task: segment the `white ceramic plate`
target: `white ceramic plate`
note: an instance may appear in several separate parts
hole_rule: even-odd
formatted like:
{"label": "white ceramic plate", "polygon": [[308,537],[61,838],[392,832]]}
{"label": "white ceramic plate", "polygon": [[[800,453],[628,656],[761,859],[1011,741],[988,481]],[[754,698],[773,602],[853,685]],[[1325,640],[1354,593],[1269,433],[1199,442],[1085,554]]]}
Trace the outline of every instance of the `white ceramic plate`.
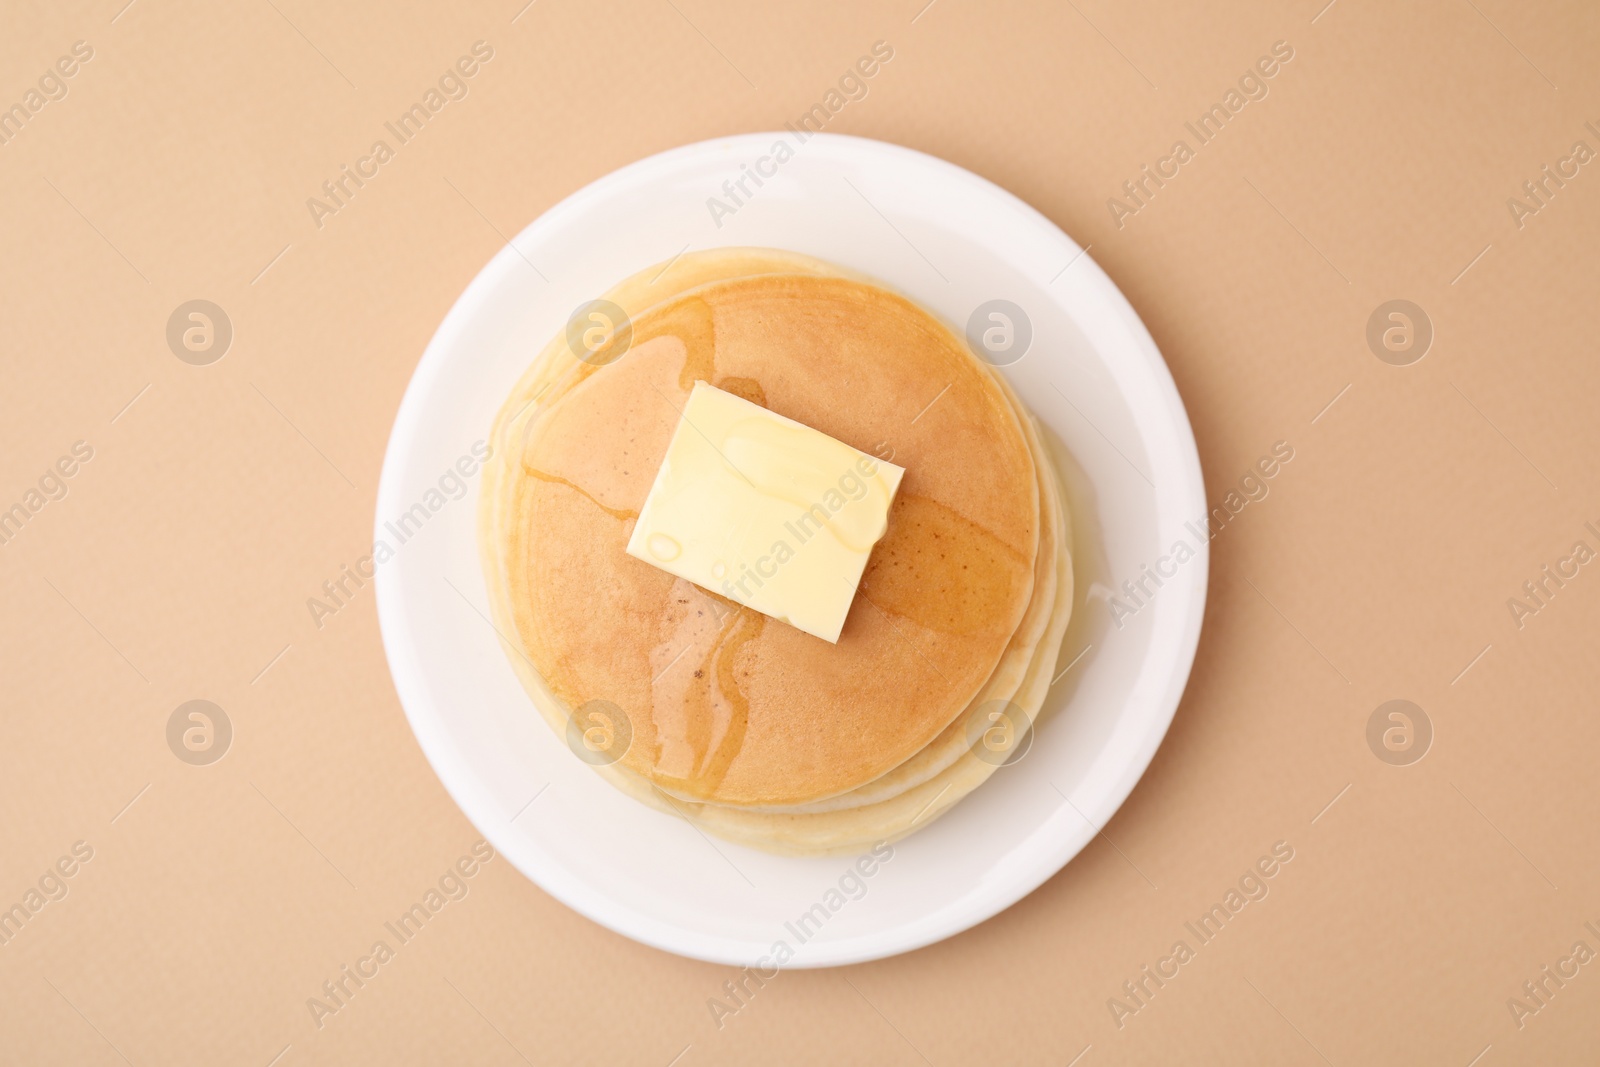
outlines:
{"label": "white ceramic plate", "polygon": [[[1167,368],[1134,310],[1092,259],[1046,218],[1002,189],[947,162],[889,144],[835,135],[751,134],[692,145],[636,162],[574,194],[531,224],[474,278],[433,337],[400,406],[382,471],[374,535],[396,552],[377,569],[377,601],[384,643],[398,693],[421,746],[449,792],[482,834],[516,867],[565,904],[619,933],[675,953],[736,965],[758,963],[784,941],[799,968],[853,963],[908,951],[970,928],[1021,899],[1069,861],[1111,817],[1139,779],[1168,728],[1190,670],[1202,620],[1209,552],[1184,522],[1204,520],[1204,492],[1193,434]],[[1070,448],[1079,602],[1060,665],[1084,653],[1054,687],[1031,749],[938,821],[899,843],[868,879],[853,875],[851,858],[780,858],[724,842],[622,796],[575,757],[532,708],[491,630],[475,542],[477,479],[458,500],[450,471],[482,440],[515,379],[576,308],[630,274],[693,249],[735,245],[778,247],[808,254],[878,277],[963,329],[979,304],[1001,298],[1023,308],[1033,335],[1027,352],[1003,370],[1032,409]],[[1137,610],[1113,624],[1109,591],[1157,564],[1179,539],[1195,549]],[[765,173],[735,205],[723,186],[743,174],[743,164]],[[410,511],[403,545],[392,527]],[[736,210],[712,212],[711,196]],[[779,141],[793,154],[777,164]]]}

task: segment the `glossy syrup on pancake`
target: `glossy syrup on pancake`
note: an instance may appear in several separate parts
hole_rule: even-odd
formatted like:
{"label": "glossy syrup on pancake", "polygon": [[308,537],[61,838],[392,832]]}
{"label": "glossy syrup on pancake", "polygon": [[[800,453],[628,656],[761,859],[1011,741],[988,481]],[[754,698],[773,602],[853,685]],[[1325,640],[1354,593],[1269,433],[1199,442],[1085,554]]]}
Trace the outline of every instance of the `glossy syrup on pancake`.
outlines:
{"label": "glossy syrup on pancake", "polygon": [[[709,285],[635,317],[632,350],[613,364],[579,374],[549,394],[537,418],[529,420],[504,528],[503,560],[516,629],[531,661],[556,695],[573,707],[599,696],[625,709],[635,729],[626,767],[678,797],[738,805],[799,804],[851,790],[897,766],[949,726],[990,676],[1029,601],[1040,514],[1032,459],[1012,409],[982,369],[943,326],[904,300],[851,279],[768,275]],[[699,379],[729,390],[869,452],[888,439],[908,474],[837,647],[773,622],[633,559],[622,551],[688,390]]]}

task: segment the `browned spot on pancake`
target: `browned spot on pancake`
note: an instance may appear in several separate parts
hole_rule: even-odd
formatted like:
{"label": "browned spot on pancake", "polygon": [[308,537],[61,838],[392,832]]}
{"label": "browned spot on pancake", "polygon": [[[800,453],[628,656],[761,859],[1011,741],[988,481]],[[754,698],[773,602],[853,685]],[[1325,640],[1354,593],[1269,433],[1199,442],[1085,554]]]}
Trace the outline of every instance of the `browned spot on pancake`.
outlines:
{"label": "browned spot on pancake", "polygon": [[1016,585],[1031,580],[1031,564],[996,537],[948,507],[930,498],[901,492],[892,505],[887,532],[875,548],[859,585],[872,604],[933,631],[957,634],[977,633],[1008,620],[1016,599]]}
{"label": "browned spot on pancake", "polygon": [[714,383],[715,387],[738,396],[762,407],[767,407],[766,393],[760,382],[754,378],[729,376]]}

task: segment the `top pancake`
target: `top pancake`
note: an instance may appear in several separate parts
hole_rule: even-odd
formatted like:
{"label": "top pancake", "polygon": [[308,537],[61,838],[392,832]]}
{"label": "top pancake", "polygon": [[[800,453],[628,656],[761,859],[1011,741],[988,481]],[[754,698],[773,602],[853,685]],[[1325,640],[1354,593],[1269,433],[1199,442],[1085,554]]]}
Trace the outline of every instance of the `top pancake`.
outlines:
{"label": "top pancake", "polygon": [[[1016,415],[989,373],[943,325],[898,296],[853,279],[784,273],[740,278],[699,287],[636,315],[628,354],[607,366],[576,365],[524,427],[497,534],[516,634],[533,667],[569,709],[600,698],[621,707],[634,733],[622,765],[673,795],[720,804],[762,806],[803,804],[854,789],[898,766],[945,730],[991,676],[1032,597],[1040,518],[1034,462]],[[869,453],[889,455],[908,472],[836,646],[737,606],[629,556],[623,550],[695,380],[737,393]]]}

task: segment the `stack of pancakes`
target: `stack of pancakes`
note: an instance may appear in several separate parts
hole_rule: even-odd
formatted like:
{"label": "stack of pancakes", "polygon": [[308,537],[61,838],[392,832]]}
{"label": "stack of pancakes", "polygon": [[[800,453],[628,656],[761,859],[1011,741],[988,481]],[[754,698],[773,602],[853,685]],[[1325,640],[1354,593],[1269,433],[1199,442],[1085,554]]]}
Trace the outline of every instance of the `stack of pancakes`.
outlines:
{"label": "stack of pancakes", "polygon": [[[734,249],[690,254],[626,280],[605,296],[632,320],[592,347],[567,330],[548,344],[512,392],[495,422],[482,493],[479,537],[494,620],[527,692],[551,726],[618,789],[722,837],[769,851],[810,854],[855,850],[926,826],[1021,751],[1049,686],[1072,605],[1070,529],[1050,447],[1007,383],[934,316],[906,299],[828,263],[773,250]],[[695,381],[734,393],[906,469],[883,537],[873,550],[839,640],[833,645],[633,558],[624,549]]]}

